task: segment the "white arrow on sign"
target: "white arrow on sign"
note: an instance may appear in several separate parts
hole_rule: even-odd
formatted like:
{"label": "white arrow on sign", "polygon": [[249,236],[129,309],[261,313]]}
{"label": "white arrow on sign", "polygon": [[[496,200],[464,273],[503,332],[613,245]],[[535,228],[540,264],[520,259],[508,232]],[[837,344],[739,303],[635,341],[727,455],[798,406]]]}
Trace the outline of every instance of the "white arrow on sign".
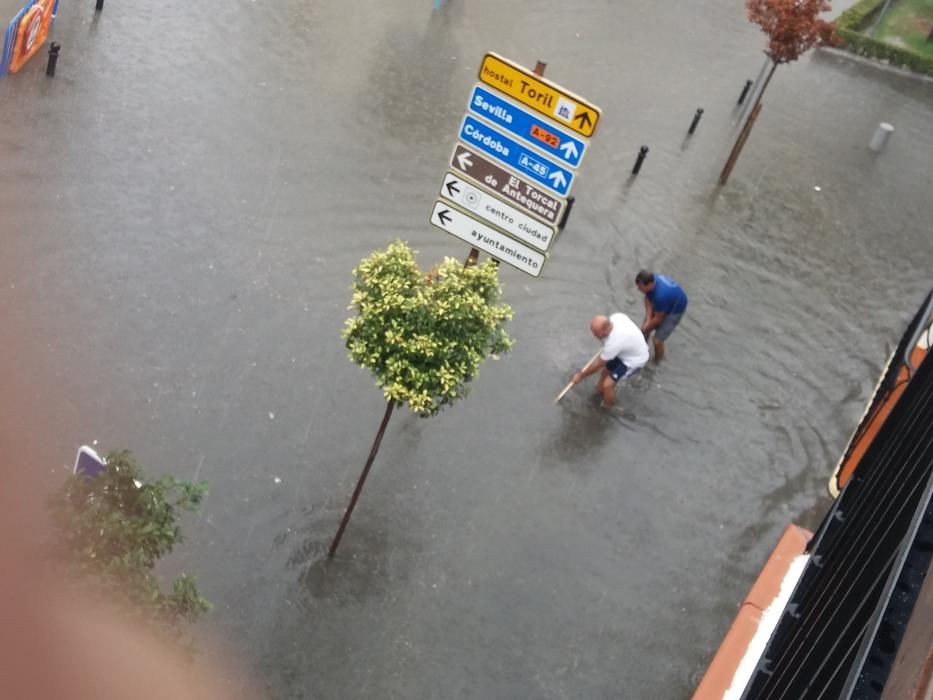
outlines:
{"label": "white arrow on sign", "polygon": [[439,198],[435,203],[430,220],[432,224],[451,234],[475,248],[482,250],[493,257],[518,269],[534,277],[540,276],[547,256],[511,238],[505,234],[472,218]]}
{"label": "white arrow on sign", "polygon": [[542,251],[547,251],[556,234],[556,228],[540,222],[470,183],[451,173],[447,173],[441,187],[441,196],[460,205],[474,215],[490,223],[516,238]]}
{"label": "white arrow on sign", "polygon": [[553,184],[554,188],[563,188],[566,184],[566,180],[563,172],[559,171],[554,171],[549,177]]}
{"label": "white arrow on sign", "polygon": [[457,157],[457,161],[459,166],[461,170],[466,170],[472,166],[472,162],[470,158],[470,154],[467,152],[461,152]]}
{"label": "white arrow on sign", "polygon": [[565,158],[569,160],[575,159],[578,155],[578,151],[576,145],[571,141],[567,141],[558,147],[564,154]]}

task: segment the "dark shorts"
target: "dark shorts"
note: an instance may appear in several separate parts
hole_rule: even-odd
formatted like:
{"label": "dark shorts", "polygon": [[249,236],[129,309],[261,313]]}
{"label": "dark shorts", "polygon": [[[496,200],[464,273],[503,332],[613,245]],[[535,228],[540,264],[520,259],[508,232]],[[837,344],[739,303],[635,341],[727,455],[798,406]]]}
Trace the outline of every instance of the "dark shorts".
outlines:
{"label": "dark shorts", "polygon": [[666,341],[679,323],[685,312],[677,313],[666,314],[660,325],[659,325],[655,331],[654,338],[660,341]]}
{"label": "dark shorts", "polygon": [[606,368],[614,381],[617,382],[621,379],[632,376],[642,368],[640,367],[632,369],[625,365],[618,357],[611,360],[606,363]]}

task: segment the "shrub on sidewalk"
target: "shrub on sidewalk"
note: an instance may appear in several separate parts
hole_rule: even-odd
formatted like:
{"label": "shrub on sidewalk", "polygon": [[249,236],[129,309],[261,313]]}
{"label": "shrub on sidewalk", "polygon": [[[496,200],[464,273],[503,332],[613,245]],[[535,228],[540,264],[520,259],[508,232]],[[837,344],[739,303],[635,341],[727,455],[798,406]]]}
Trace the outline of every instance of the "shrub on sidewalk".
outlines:
{"label": "shrub on sidewalk", "polygon": [[210,609],[210,604],[201,594],[192,577],[182,574],[173,581],[169,592],[164,591],[154,570],[159,560],[184,540],[178,518],[182,511],[195,511],[206,493],[206,486],[172,478],[148,479],[128,451],[110,452],[106,459],[106,468],[96,476],[69,475],[63,485],[49,500],[56,537],[56,561],[62,568],[65,576],[88,592],[118,606],[162,636],[175,641],[182,641],[186,623],[194,622]]}
{"label": "shrub on sidewalk", "polygon": [[902,67],[918,73],[933,75],[933,58],[921,55],[907,49],[880,41],[861,32],[867,27],[884,4],[886,0],[862,0],[841,14],[837,22],[837,35],[842,41],[844,48],[853,53],[884,62],[896,67]]}
{"label": "shrub on sidewalk", "polygon": [[371,370],[387,401],[407,403],[412,411],[424,417],[431,416],[467,393],[467,384],[476,376],[483,361],[489,356],[505,352],[512,346],[504,325],[511,317],[511,308],[499,302],[501,294],[497,267],[493,261],[464,267],[464,263],[448,258],[427,275],[418,269],[413,252],[407,244],[397,241],[384,250],[374,252],[356,267],[351,308],[359,312],[347,321],[344,333],[350,357],[354,362]]}
{"label": "shrub on sidewalk", "polygon": [[933,59],[916,54],[912,52],[871,38],[859,32],[847,29],[841,29],[836,32],[842,39],[846,49],[854,53],[885,62],[896,67],[903,67],[915,72],[933,75]]}
{"label": "shrub on sidewalk", "polygon": [[886,0],[861,0],[841,14],[836,21],[836,26],[841,29],[862,29],[868,22],[883,5]]}

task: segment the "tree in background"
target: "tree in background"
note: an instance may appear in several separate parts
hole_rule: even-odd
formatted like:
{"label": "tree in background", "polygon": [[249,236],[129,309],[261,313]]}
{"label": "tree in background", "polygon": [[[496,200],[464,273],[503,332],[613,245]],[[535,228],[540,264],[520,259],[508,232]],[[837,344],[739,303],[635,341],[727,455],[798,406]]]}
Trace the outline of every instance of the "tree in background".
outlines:
{"label": "tree in background", "polygon": [[146,478],[142,470],[128,451],[117,451],[107,455],[105,469],[95,476],[71,475],[50,500],[58,554],[56,561],[64,567],[66,576],[93,594],[115,604],[150,627],[161,636],[177,642],[183,642],[185,625],[199,619],[212,606],[200,593],[192,577],[182,574],[173,581],[170,592],[164,592],[154,571],[157,562],[184,539],[177,519],[182,512],[196,510],[206,494],[206,482],[196,484],[168,477],[152,480]]}
{"label": "tree in background", "polygon": [[449,257],[428,275],[418,269],[413,252],[407,244],[397,241],[383,251],[377,251],[362,261],[355,270],[351,309],[357,309],[357,315],[347,321],[344,334],[351,361],[371,370],[388,404],[368,459],[328,554],[331,558],[335,552],[377,452],[394,406],[407,403],[412,412],[428,418],[467,394],[469,382],[476,377],[485,358],[509,351],[512,344],[504,326],[511,317],[511,308],[499,302],[501,295],[497,265],[492,261],[467,266]]}
{"label": "tree in background", "polygon": [[747,0],[746,7],[749,20],[759,25],[770,41],[765,52],[772,63],[766,79],[760,90],[723,170],[720,177],[720,184],[725,184],[746,141],[761,109],[761,99],[777,67],[781,64],[795,61],[804,53],[813,47],[838,45],[839,41],[835,34],[834,24],[819,17],[820,13],[831,9],[830,3],[825,0]]}

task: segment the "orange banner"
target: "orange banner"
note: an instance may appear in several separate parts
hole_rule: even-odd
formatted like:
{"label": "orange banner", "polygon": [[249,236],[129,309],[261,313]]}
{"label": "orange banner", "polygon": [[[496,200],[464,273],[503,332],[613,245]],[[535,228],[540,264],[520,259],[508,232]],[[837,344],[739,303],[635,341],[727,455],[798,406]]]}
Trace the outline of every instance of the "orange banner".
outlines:
{"label": "orange banner", "polygon": [[15,40],[9,69],[11,73],[16,73],[38,50],[46,40],[51,23],[54,6],[54,0],[37,0],[36,4],[26,13],[20,21]]}

